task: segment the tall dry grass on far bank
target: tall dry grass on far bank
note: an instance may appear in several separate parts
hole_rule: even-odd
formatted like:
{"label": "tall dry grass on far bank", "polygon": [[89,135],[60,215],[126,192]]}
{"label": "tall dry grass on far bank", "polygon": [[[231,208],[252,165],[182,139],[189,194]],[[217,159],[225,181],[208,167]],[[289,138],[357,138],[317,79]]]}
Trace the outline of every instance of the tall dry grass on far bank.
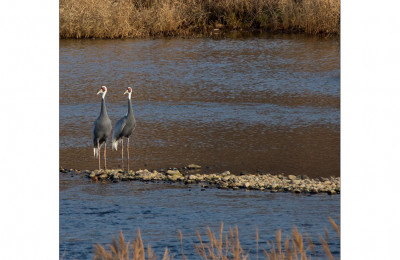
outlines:
{"label": "tall dry grass on far bank", "polygon": [[269,31],[300,32],[310,34],[338,35],[340,31],[340,0],[60,0],[60,20],[59,25],[61,38],[138,38],[160,36],[179,36],[208,35],[215,28],[226,30],[256,30]]}

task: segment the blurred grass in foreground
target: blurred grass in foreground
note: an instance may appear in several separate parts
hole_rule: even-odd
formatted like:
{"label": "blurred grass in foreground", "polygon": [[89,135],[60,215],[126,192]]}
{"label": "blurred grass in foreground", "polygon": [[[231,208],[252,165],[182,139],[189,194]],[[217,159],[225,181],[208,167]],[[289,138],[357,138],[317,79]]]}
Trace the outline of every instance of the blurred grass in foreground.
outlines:
{"label": "blurred grass in foreground", "polygon": [[[287,236],[283,242],[281,230],[278,230],[275,237],[275,241],[267,241],[268,248],[262,249],[263,254],[259,256],[259,236],[257,228],[256,230],[256,239],[257,259],[279,260],[296,259],[305,260],[315,256],[316,252],[315,250],[316,246],[308,235],[304,237],[295,226],[290,236]],[[240,244],[238,228],[230,228],[228,233],[224,235],[223,222],[217,235],[209,228],[207,228],[207,239],[211,242],[205,243],[197,230],[198,244],[194,245],[197,253],[200,259],[226,260],[231,259],[237,260],[250,259],[249,255],[246,252],[247,249],[243,249]],[[108,250],[99,244],[95,245],[94,259],[109,260],[155,260],[156,256],[150,245],[145,247],[140,234],[140,229],[138,229],[136,238],[131,242],[126,242],[121,230],[118,241],[114,237],[111,243]],[[325,238],[321,235],[319,241],[327,259],[335,259],[330,251],[327,240],[332,239],[340,239],[340,229],[332,218],[328,218],[337,235],[333,237],[329,238],[327,229],[325,227]],[[184,255],[182,233],[178,229],[178,233],[181,245],[181,260],[189,259]],[[162,259],[167,260],[173,258],[166,246]]]}

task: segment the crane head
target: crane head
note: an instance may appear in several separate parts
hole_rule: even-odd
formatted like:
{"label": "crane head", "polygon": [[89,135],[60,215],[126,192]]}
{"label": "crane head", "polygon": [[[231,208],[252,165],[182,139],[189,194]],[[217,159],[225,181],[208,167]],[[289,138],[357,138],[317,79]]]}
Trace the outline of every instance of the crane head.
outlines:
{"label": "crane head", "polygon": [[106,86],[102,86],[100,90],[101,91],[98,91],[97,95],[102,93],[106,93],[107,91],[107,87]]}
{"label": "crane head", "polygon": [[127,94],[131,94],[132,92],[132,88],[130,87],[128,87],[126,91],[125,90],[124,95]]}

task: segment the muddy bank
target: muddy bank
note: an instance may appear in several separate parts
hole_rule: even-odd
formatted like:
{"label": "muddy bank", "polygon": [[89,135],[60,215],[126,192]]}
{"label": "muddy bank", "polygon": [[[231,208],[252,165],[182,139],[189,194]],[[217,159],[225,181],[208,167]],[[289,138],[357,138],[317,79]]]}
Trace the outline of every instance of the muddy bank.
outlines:
{"label": "muddy bank", "polygon": [[340,177],[330,177],[310,178],[304,175],[290,175],[286,176],[282,174],[274,175],[268,173],[262,174],[263,173],[235,175],[227,171],[219,173],[206,174],[202,173],[202,166],[192,164],[185,167],[179,168],[174,168],[155,170],[136,170],[124,171],[121,169],[99,170],[77,170],[60,168],[60,173],[82,174],[96,182],[101,181],[117,182],[124,181],[160,181],[186,184],[200,184],[204,189],[214,187],[222,189],[249,189],[274,192],[311,193],[311,194],[322,193],[327,193],[331,195],[340,194]]}

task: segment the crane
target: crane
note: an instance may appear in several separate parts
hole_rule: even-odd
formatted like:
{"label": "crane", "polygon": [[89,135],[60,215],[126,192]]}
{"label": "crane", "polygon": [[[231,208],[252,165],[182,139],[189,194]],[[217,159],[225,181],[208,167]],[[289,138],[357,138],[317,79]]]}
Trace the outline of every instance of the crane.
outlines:
{"label": "crane", "polygon": [[100,155],[99,157],[100,150],[103,144],[105,145],[104,150],[104,169],[107,169],[106,164],[106,141],[111,135],[112,128],[112,124],[110,119],[107,113],[105,101],[105,97],[107,92],[107,87],[103,85],[96,95],[102,94],[102,98],[100,115],[98,117],[95,121],[93,125],[92,132],[94,149],[94,157],[98,159],[99,166],[99,170],[101,170]]}
{"label": "crane", "polygon": [[128,111],[126,115],[119,120],[117,122],[114,127],[113,133],[112,136],[112,145],[113,149],[117,150],[118,147],[118,143],[121,142],[122,146],[121,152],[122,164],[122,169],[124,169],[123,154],[123,138],[126,137],[127,139],[127,144],[128,166],[128,173],[129,171],[129,139],[135,129],[136,125],[136,121],[133,113],[131,101],[132,88],[128,87],[124,94],[128,94]]}

